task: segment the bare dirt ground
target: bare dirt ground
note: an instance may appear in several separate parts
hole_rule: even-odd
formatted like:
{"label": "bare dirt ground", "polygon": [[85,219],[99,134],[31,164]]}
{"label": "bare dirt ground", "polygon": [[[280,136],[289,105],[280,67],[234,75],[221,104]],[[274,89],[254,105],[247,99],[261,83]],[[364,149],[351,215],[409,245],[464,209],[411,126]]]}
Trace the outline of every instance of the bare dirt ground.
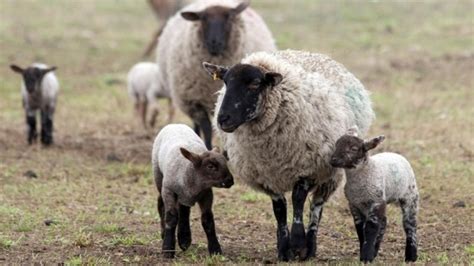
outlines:
{"label": "bare dirt ground", "polygon": [[[128,68],[137,60],[157,24],[143,1],[75,1],[53,0],[47,2],[0,0],[0,175],[0,264],[64,263],[73,264],[174,263],[161,258],[161,239],[155,202],[157,193],[152,181],[149,159],[152,140],[160,128],[144,131],[132,113],[132,105],[127,96],[124,79]],[[419,263],[474,264],[474,198],[473,194],[474,122],[473,91],[474,53],[473,4],[469,1],[394,2],[272,1],[255,1],[251,4],[266,18],[280,48],[304,49],[328,54],[348,67],[371,91],[377,118],[370,135],[385,134],[387,139],[380,149],[402,153],[410,160],[415,170],[421,195],[421,208],[419,216]],[[215,190],[215,211],[217,231],[224,251],[224,256],[208,257],[205,237],[200,225],[198,209],[192,211],[193,244],[187,252],[178,252],[175,264],[276,263],[276,229],[269,197],[252,191],[238,180],[230,190]],[[33,61],[41,61],[57,66],[62,89],[56,118],[55,145],[50,148],[26,145],[25,127],[19,89],[20,77],[7,69],[10,62],[25,65]],[[356,263],[358,256],[356,235],[344,196],[340,192],[325,207],[318,238],[318,257],[309,263]],[[404,239],[399,210],[393,205],[389,210],[389,225],[377,263],[399,263],[403,261]],[[186,117],[179,115],[176,122],[190,123]]]}

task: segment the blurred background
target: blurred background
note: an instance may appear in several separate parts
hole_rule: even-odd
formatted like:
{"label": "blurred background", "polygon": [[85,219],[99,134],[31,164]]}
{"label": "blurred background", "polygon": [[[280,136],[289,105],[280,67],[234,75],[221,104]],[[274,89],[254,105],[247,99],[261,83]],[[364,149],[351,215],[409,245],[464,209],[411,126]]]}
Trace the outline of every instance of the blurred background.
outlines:
{"label": "blurred background", "polygon": [[[166,121],[166,103],[162,103],[160,121],[154,129],[144,130],[136,116],[126,90],[126,74],[132,65],[143,60],[142,55],[160,24],[147,2],[134,0],[0,0],[0,263],[64,262],[72,264],[91,263],[160,263],[161,240],[155,204],[157,193],[152,181],[149,159],[153,138]],[[474,125],[473,77],[474,67],[474,1],[380,1],[252,0],[251,6],[265,19],[280,49],[292,48],[327,54],[346,66],[371,92],[377,119],[370,134],[384,134],[388,137],[381,149],[401,153],[409,159],[415,169],[421,196],[419,223],[420,262],[467,263],[474,261],[473,183]],[[227,191],[216,191],[215,204],[216,226],[225,255],[208,258],[205,237],[201,229],[197,211],[193,211],[193,245],[190,250],[178,254],[177,263],[276,262],[273,216],[270,199],[240,184]],[[55,146],[46,149],[38,146],[28,147],[26,143],[24,112],[21,106],[20,77],[8,68],[12,62],[24,67],[36,61],[56,66],[61,88],[55,120]],[[345,199],[339,195],[325,209],[319,234],[318,262],[356,262],[358,257],[357,239]],[[392,206],[389,210],[389,224],[378,262],[403,261],[404,239],[399,210]],[[175,122],[190,123],[184,115],[179,114]],[[145,60],[156,61],[154,53]]]}

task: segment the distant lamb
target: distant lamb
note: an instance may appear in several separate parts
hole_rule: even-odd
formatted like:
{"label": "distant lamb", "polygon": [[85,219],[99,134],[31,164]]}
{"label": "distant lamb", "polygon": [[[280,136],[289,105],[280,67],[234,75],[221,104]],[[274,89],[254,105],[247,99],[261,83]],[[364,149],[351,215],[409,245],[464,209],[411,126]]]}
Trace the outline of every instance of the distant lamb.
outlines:
{"label": "distant lamb", "polygon": [[49,145],[53,143],[53,118],[56,106],[58,92],[59,90],[59,83],[53,71],[57,69],[55,66],[49,68],[47,65],[39,63],[35,63],[24,69],[14,64],[9,66],[13,71],[22,75],[23,79],[21,87],[22,100],[26,115],[26,121],[28,129],[27,138],[29,144],[35,143],[37,138],[36,121],[36,114],[39,109],[41,113],[41,142],[45,145]]}
{"label": "distant lamb", "polygon": [[159,68],[156,63],[142,62],[134,65],[129,72],[127,76],[128,91],[135,104],[135,110],[140,115],[144,127],[147,128],[147,113],[149,108],[151,111],[151,117],[149,123],[152,128],[156,122],[156,118],[159,113],[157,98],[168,98],[168,104],[169,113],[168,118],[168,123],[170,123],[174,116],[174,106],[173,106],[169,91],[165,88],[159,79],[159,73],[158,75]]}
{"label": "distant lamb", "polygon": [[[278,223],[277,234],[278,257],[282,260],[290,260],[295,255],[302,259],[307,259],[316,255],[316,237],[323,206],[340,182],[343,172],[332,167],[330,161],[336,140],[347,131],[350,126],[356,124],[363,132],[367,131],[374,117],[368,93],[362,84],[343,66],[325,55],[289,50],[270,53],[260,52],[249,55],[240,63],[229,68],[206,63],[202,64],[211,76],[224,80],[225,84],[220,93],[216,106],[215,126],[230,160],[229,165],[234,176],[241,178],[252,187],[271,196],[275,215]],[[290,234],[287,224],[287,209],[285,195],[287,191],[292,191],[293,215],[293,223]],[[303,219],[303,208],[309,192],[312,195],[308,230],[305,234]]]}
{"label": "distant lamb", "polygon": [[331,159],[331,166],[345,168],[347,180],[345,187],[345,194],[349,202],[350,210],[353,216],[360,244],[360,260],[364,262],[371,262],[377,255],[386,229],[386,204],[395,203],[400,205],[403,213],[403,225],[406,235],[405,262],[416,261],[417,257],[416,217],[418,209],[419,195],[413,170],[407,160],[402,155],[386,152],[377,154],[369,157],[368,152],[376,147],[384,140],[384,136],[379,136],[367,141],[357,137],[356,129],[351,129],[348,133],[340,138],[336,143],[336,149]]}
{"label": "distant lamb", "polygon": [[223,82],[211,82],[200,67],[204,60],[215,64],[230,65],[239,62],[246,54],[258,51],[276,51],[274,40],[268,28],[259,15],[248,6],[248,2],[239,3],[233,0],[200,0],[187,6],[174,16],[169,19],[159,38],[157,50],[157,61],[160,67],[161,76],[166,87],[170,88],[173,99],[178,107],[193,120],[195,132],[199,135],[202,130],[207,148],[211,149],[212,129],[210,118],[213,114],[217,93]]}
{"label": "distant lamb", "polygon": [[175,236],[176,226],[178,226],[178,242],[181,249],[185,250],[191,245],[191,233],[189,221],[190,209],[197,201],[201,210],[201,221],[208,240],[208,249],[210,254],[221,254],[222,251],[216,235],[212,209],[213,197],[212,187],[230,188],[233,184],[233,178],[227,167],[227,158],[215,149],[208,151],[203,142],[188,126],[179,124],[172,124],[164,127],[155,139],[152,154],[152,168],[156,184],[160,194],[157,203],[161,223],[163,242],[162,250],[165,257],[170,258],[174,257],[175,251]]}

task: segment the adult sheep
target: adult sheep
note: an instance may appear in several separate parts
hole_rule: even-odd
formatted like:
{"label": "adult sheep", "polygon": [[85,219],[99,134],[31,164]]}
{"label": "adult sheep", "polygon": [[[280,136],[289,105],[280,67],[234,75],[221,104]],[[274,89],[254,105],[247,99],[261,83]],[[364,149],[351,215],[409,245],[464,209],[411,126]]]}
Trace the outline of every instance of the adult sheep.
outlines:
{"label": "adult sheep", "polygon": [[272,35],[259,15],[248,7],[248,2],[239,3],[232,0],[208,0],[206,1],[198,1],[187,6],[168,21],[159,38],[157,50],[157,61],[160,67],[160,77],[171,92],[173,100],[180,109],[192,119],[197,135],[202,130],[207,148],[211,149],[212,129],[210,117],[213,113],[217,96],[216,93],[222,85],[222,82],[210,82],[204,74],[204,70],[200,66],[204,60],[215,64],[228,65],[237,63],[247,54],[258,51],[272,51],[276,49]]}
{"label": "adult sheep", "polygon": [[[289,260],[296,256],[304,260],[316,255],[316,237],[323,206],[340,182],[343,173],[330,165],[330,160],[336,140],[352,126],[357,125],[362,134],[367,131],[374,117],[368,93],[360,82],[340,64],[326,56],[305,52],[287,50],[272,53],[264,52],[255,53],[243,59],[241,63],[228,68],[207,63],[203,64],[207,71],[225,82],[217,101],[215,122],[217,130],[230,159],[230,168],[234,176],[242,178],[250,186],[271,196],[278,227],[277,232],[278,257],[282,260]],[[292,190],[293,222],[290,235],[287,225],[287,208],[284,193]],[[312,194],[308,230],[305,234],[303,219],[303,207],[309,193]]]}

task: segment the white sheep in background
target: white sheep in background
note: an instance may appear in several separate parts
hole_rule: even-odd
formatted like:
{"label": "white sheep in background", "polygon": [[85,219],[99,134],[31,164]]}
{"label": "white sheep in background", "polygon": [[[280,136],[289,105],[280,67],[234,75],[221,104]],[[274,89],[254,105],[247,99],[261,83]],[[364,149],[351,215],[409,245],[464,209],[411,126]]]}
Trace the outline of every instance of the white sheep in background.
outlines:
{"label": "white sheep in background", "polygon": [[[278,223],[277,236],[278,257],[282,260],[291,259],[292,255],[298,255],[302,259],[314,258],[316,251],[316,236],[323,205],[338,186],[342,176],[342,170],[335,169],[329,163],[336,141],[351,126],[355,124],[365,133],[371,124],[374,117],[368,93],[358,79],[340,64],[326,56],[312,53],[288,50],[270,53],[260,52],[249,55],[238,64],[229,68],[205,63],[203,64],[211,76],[224,80],[226,85],[221,90],[216,106],[215,126],[224,148],[228,153],[230,167],[234,176],[242,179],[253,188],[264,192],[272,197],[274,212]],[[287,208],[284,193],[292,190],[292,199],[294,212],[291,236],[287,227]],[[305,233],[302,214],[306,198],[310,191],[313,195],[310,207],[310,220],[307,233]]]}
{"label": "white sheep in background", "polygon": [[331,164],[335,167],[345,168],[346,176],[345,194],[349,202],[350,209],[354,219],[360,246],[360,260],[364,262],[371,262],[377,255],[386,229],[386,205],[392,203],[400,204],[403,215],[403,225],[406,235],[405,261],[409,262],[416,261],[417,255],[416,219],[418,208],[419,195],[414,172],[408,161],[399,154],[387,152],[369,156],[368,152],[376,147],[384,140],[384,135],[365,141],[357,136],[357,129],[349,129],[347,134],[336,141],[336,149],[331,159]]}
{"label": "white sheep in background", "polygon": [[169,19],[159,38],[157,50],[157,61],[160,67],[161,76],[165,86],[171,90],[173,100],[180,109],[193,120],[195,131],[197,135],[202,130],[207,148],[211,149],[212,129],[210,117],[213,113],[218,89],[222,86],[222,82],[211,82],[200,67],[204,60],[215,64],[226,65],[235,64],[248,53],[259,51],[276,51],[274,40],[266,25],[259,15],[248,6],[248,2],[241,3],[233,0],[201,0],[187,6],[174,16]]}
{"label": "white sheep in background", "polygon": [[216,149],[208,151],[203,142],[193,131],[190,127],[180,124],[172,124],[164,127],[155,139],[152,154],[152,168],[156,185],[160,193],[157,203],[161,222],[163,242],[163,252],[165,257],[172,258],[175,252],[175,236],[176,226],[178,226],[178,243],[181,249],[185,250],[191,245],[191,233],[189,221],[190,209],[197,201],[201,210],[201,221],[208,240],[208,250],[210,254],[221,254],[222,251],[216,235],[212,210],[213,196],[212,187],[230,188],[233,184],[233,178],[227,167],[227,158]]}
{"label": "white sheep in background", "polygon": [[168,98],[168,104],[169,113],[168,118],[168,123],[172,122],[174,115],[174,107],[169,92],[159,79],[159,66],[155,63],[145,62],[141,62],[134,65],[129,72],[127,76],[128,91],[130,96],[134,102],[136,112],[140,115],[144,127],[147,128],[147,113],[150,108],[151,112],[150,121],[150,126],[153,127],[159,112],[157,98]]}
{"label": "white sheep in background", "polygon": [[41,63],[34,63],[25,69],[13,64],[10,66],[13,71],[22,75],[23,79],[21,87],[22,100],[26,115],[26,121],[28,129],[27,138],[29,145],[36,141],[37,137],[36,122],[36,114],[38,110],[40,110],[41,116],[41,142],[45,145],[49,145],[53,143],[53,118],[56,106],[59,89],[59,83],[53,71],[57,69],[55,66],[51,67]]}

